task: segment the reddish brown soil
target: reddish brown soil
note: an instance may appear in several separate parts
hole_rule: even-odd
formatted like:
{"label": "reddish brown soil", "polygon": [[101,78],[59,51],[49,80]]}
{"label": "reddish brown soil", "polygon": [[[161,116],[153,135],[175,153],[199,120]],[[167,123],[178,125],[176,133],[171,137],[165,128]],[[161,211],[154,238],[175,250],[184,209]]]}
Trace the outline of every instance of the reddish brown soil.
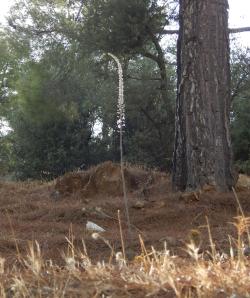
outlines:
{"label": "reddish brown soil", "polygon": [[[218,249],[227,251],[229,247],[228,235],[236,236],[235,228],[232,224],[233,219],[238,213],[238,206],[233,193],[219,193],[209,188],[197,196],[182,196],[178,193],[172,193],[169,176],[162,173],[149,172],[139,168],[127,167],[125,173],[128,190],[129,210],[132,226],[132,234],[129,240],[124,212],[124,202],[121,193],[121,184],[119,166],[110,163],[106,163],[83,173],[71,173],[51,183],[0,183],[0,255],[6,258],[7,263],[12,263],[16,258],[18,251],[25,255],[28,240],[37,240],[40,244],[44,259],[51,259],[61,264],[62,260],[62,251],[67,248],[67,242],[65,236],[69,236],[69,230],[73,231],[75,248],[82,248],[82,238],[85,241],[89,255],[95,260],[107,259],[111,251],[103,241],[92,239],[91,234],[85,229],[86,221],[92,221],[104,228],[106,231],[103,236],[113,245],[116,251],[121,251],[121,245],[117,216],[117,209],[121,210],[127,254],[129,258],[141,252],[137,234],[141,233],[147,247],[153,246],[158,249],[162,249],[165,241],[171,251],[185,257],[185,243],[192,234],[196,238],[197,231],[190,232],[193,228],[201,232],[201,250],[209,250],[209,243],[207,235],[206,218],[208,218],[213,238]],[[238,193],[245,215],[250,215],[250,191],[244,186]]]}

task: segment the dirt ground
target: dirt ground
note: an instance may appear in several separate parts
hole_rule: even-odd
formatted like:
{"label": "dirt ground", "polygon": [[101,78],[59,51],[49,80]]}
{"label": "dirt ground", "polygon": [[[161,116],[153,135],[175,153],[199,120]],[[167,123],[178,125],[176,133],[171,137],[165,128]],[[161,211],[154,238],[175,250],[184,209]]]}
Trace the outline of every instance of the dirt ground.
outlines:
{"label": "dirt ground", "polygon": [[[82,240],[84,240],[90,257],[96,261],[107,260],[110,254],[110,248],[101,240],[94,240],[90,232],[86,230],[86,221],[92,221],[106,230],[103,235],[117,251],[121,251],[121,245],[119,227],[117,216],[117,210],[121,210],[122,224],[125,241],[127,257],[131,258],[140,253],[140,247],[138,235],[140,234],[149,248],[152,244],[156,249],[162,249],[165,241],[170,251],[186,258],[185,243],[191,238],[201,242],[201,250],[209,250],[209,246],[206,217],[209,222],[213,239],[218,250],[229,250],[229,235],[237,237],[233,223],[234,217],[239,214],[238,205],[233,193],[219,193],[208,187],[201,193],[180,194],[171,192],[170,175],[137,167],[126,166],[125,173],[129,204],[129,211],[132,228],[132,235],[128,235],[119,166],[108,162],[107,162],[85,172],[70,173],[52,182],[46,183],[39,182],[21,183],[1,182],[0,187],[0,256],[4,257],[9,264],[13,263],[18,253],[25,254],[27,250],[27,241],[38,240],[44,259],[51,259],[60,265],[62,261],[62,252],[67,249],[67,242],[66,238],[71,232],[74,236],[74,244],[76,249],[82,249]],[[237,187],[237,192],[246,216],[250,214],[250,201],[249,177],[241,176],[241,183]]]}

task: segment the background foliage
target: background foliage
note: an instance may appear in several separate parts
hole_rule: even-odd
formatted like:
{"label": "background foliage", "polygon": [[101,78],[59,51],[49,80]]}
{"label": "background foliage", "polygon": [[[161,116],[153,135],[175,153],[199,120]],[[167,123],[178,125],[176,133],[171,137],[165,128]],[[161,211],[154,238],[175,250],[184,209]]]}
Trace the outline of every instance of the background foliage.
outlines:
{"label": "background foliage", "polygon": [[[168,24],[175,21],[178,17],[176,13],[176,1],[172,1],[134,0],[63,1],[55,0],[20,0],[12,7],[8,20],[8,26],[1,28],[0,39],[0,116],[7,121],[12,130],[8,134],[2,133],[0,140],[0,154],[1,176],[11,174],[20,179],[35,178],[51,179],[68,171],[91,166],[105,160],[117,161],[119,157],[119,143],[117,127],[117,76],[115,66],[105,53],[111,52],[119,56],[123,64],[125,85],[126,119],[124,146],[125,158],[129,162],[142,164],[164,170],[171,170],[174,133],[174,114],[176,77],[175,70],[175,40],[169,42],[164,36],[164,30]],[[232,51],[232,136],[235,158],[242,171],[250,172],[250,135],[249,131],[250,117],[250,87],[249,50],[236,50]]]}

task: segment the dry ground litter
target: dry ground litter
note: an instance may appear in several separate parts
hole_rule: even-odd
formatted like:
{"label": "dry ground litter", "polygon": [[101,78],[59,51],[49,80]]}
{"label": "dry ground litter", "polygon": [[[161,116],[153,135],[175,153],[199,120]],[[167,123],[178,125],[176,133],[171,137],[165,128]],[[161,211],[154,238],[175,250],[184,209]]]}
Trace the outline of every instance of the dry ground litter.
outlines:
{"label": "dry ground litter", "polygon": [[[175,254],[184,261],[189,258],[185,250],[186,244],[191,238],[195,239],[196,235],[200,244],[200,252],[210,250],[206,218],[208,218],[214,242],[217,250],[229,253],[229,240],[228,235],[237,238],[236,230],[232,222],[234,217],[239,215],[239,209],[233,193],[218,193],[211,187],[206,187],[200,193],[175,193],[171,191],[171,182],[168,174],[128,165],[125,169],[125,176],[129,202],[129,209],[132,226],[132,235],[128,236],[123,203],[120,170],[120,166],[111,162],[107,162],[83,172],[75,172],[69,173],[51,182],[0,182],[0,256],[5,259],[5,266],[11,268],[17,261],[17,254],[23,255],[27,253],[28,242],[37,240],[40,246],[44,260],[51,260],[59,266],[66,266],[61,254],[69,248],[66,238],[70,234],[74,236],[74,244],[76,249],[82,249],[82,239],[85,242],[89,256],[93,262],[104,261],[108,262],[110,255],[110,248],[100,239],[94,240],[90,232],[86,231],[86,221],[92,221],[107,230],[103,236],[114,248],[116,252],[122,250],[117,215],[117,210],[121,210],[121,218],[125,241],[125,247],[128,260],[133,260],[135,256],[140,254],[141,247],[138,237],[139,233],[144,240],[145,246],[149,248],[153,245],[155,249],[162,250],[165,242],[171,254]],[[240,174],[236,188],[241,204],[246,216],[250,215],[250,178]],[[130,292],[130,297],[144,297],[145,293],[142,289],[137,289],[134,294]],[[113,293],[119,293],[119,285],[115,285]],[[93,281],[89,281],[86,289],[91,289]],[[92,297],[85,292],[86,297]],[[71,297],[84,297],[80,295]]]}

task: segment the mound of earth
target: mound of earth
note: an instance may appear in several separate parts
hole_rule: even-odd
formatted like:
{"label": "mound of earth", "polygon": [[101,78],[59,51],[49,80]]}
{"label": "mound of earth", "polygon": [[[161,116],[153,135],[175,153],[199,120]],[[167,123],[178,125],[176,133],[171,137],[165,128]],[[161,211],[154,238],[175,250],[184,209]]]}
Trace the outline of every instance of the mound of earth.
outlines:
{"label": "mound of earth", "polygon": [[246,175],[240,174],[239,175],[238,180],[236,186],[236,190],[239,191],[250,190],[250,177]]}
{"label": "mound of earth", "polygon": [[[232,224],[236,216],[240,215],[238,203],[233,192],[221,193],[208,189],[201,192],[199,196],[176,193],[171,191],[171,179],[167,174],[146,170],[139,167],[125,166],[125,176],[128,192],[128,206],[130,218],[132,225],[132,234],[129,238],[122,191],[120,169],[119,165],[107,162],[83,172],[70,173],[49,183],[39,182],[4,182],[0,183],[0,257],[6,258],[6,264],[15,263],[17,252],[25,256],[27,255],[27,242],[31,240],[37,240],[45,259],[62,264],[62,251],[68,250],[68,243],[65,237],[74,236],[74,244],[76,249],[83,250],[83,240],[93,261],[109,260],[110,254],[110,248],[100,239],[95,241],[86,229],[86,223],[90,221],[105,229],[105,237],[116,251],[122,251],[117,211],[120,210],[121,219],[127,253],[131,258],[136,254],[140,253],[140,243],[138,239],[138,233],[143,237],[146,247],[150,248],[152,244],[156,249],[163,250],[165,241],[172,253],[187,259],[185,251],[186,245],[190,237],[199,236],[202,251],[210,250],[210,245],[207,228],[207,220],[208,218],[213,240],[218,250],[228,252],[229,244],[228,234],[237,241],[236,227]],[[250,189],[247,182],[250,178],[246,176],[240,176],[236,189],[241,205],[246,217],[250,216]],[[54,199],[51,194],[56,191],[61,194],[58,200]]]}
{"label": "mound of earth", "polygon": [[[98,195],[103,195],[115,197],[123,195],[123,191],[120,165],[109,161],[101,164],[86,171],[68,173],[56,180],[55,190],[61,195],[66,195],[80,192],[83,197],[92,197]],[[154,186],[159,183],[164,184],[165,182],[165,192],[169,181],[166,174],[154,171],[150,171],[137,167],[133,167],[126,165],[124,168],[124,174],[127,193],[134,193],[146,195],[150,192],[154,191]]]}

